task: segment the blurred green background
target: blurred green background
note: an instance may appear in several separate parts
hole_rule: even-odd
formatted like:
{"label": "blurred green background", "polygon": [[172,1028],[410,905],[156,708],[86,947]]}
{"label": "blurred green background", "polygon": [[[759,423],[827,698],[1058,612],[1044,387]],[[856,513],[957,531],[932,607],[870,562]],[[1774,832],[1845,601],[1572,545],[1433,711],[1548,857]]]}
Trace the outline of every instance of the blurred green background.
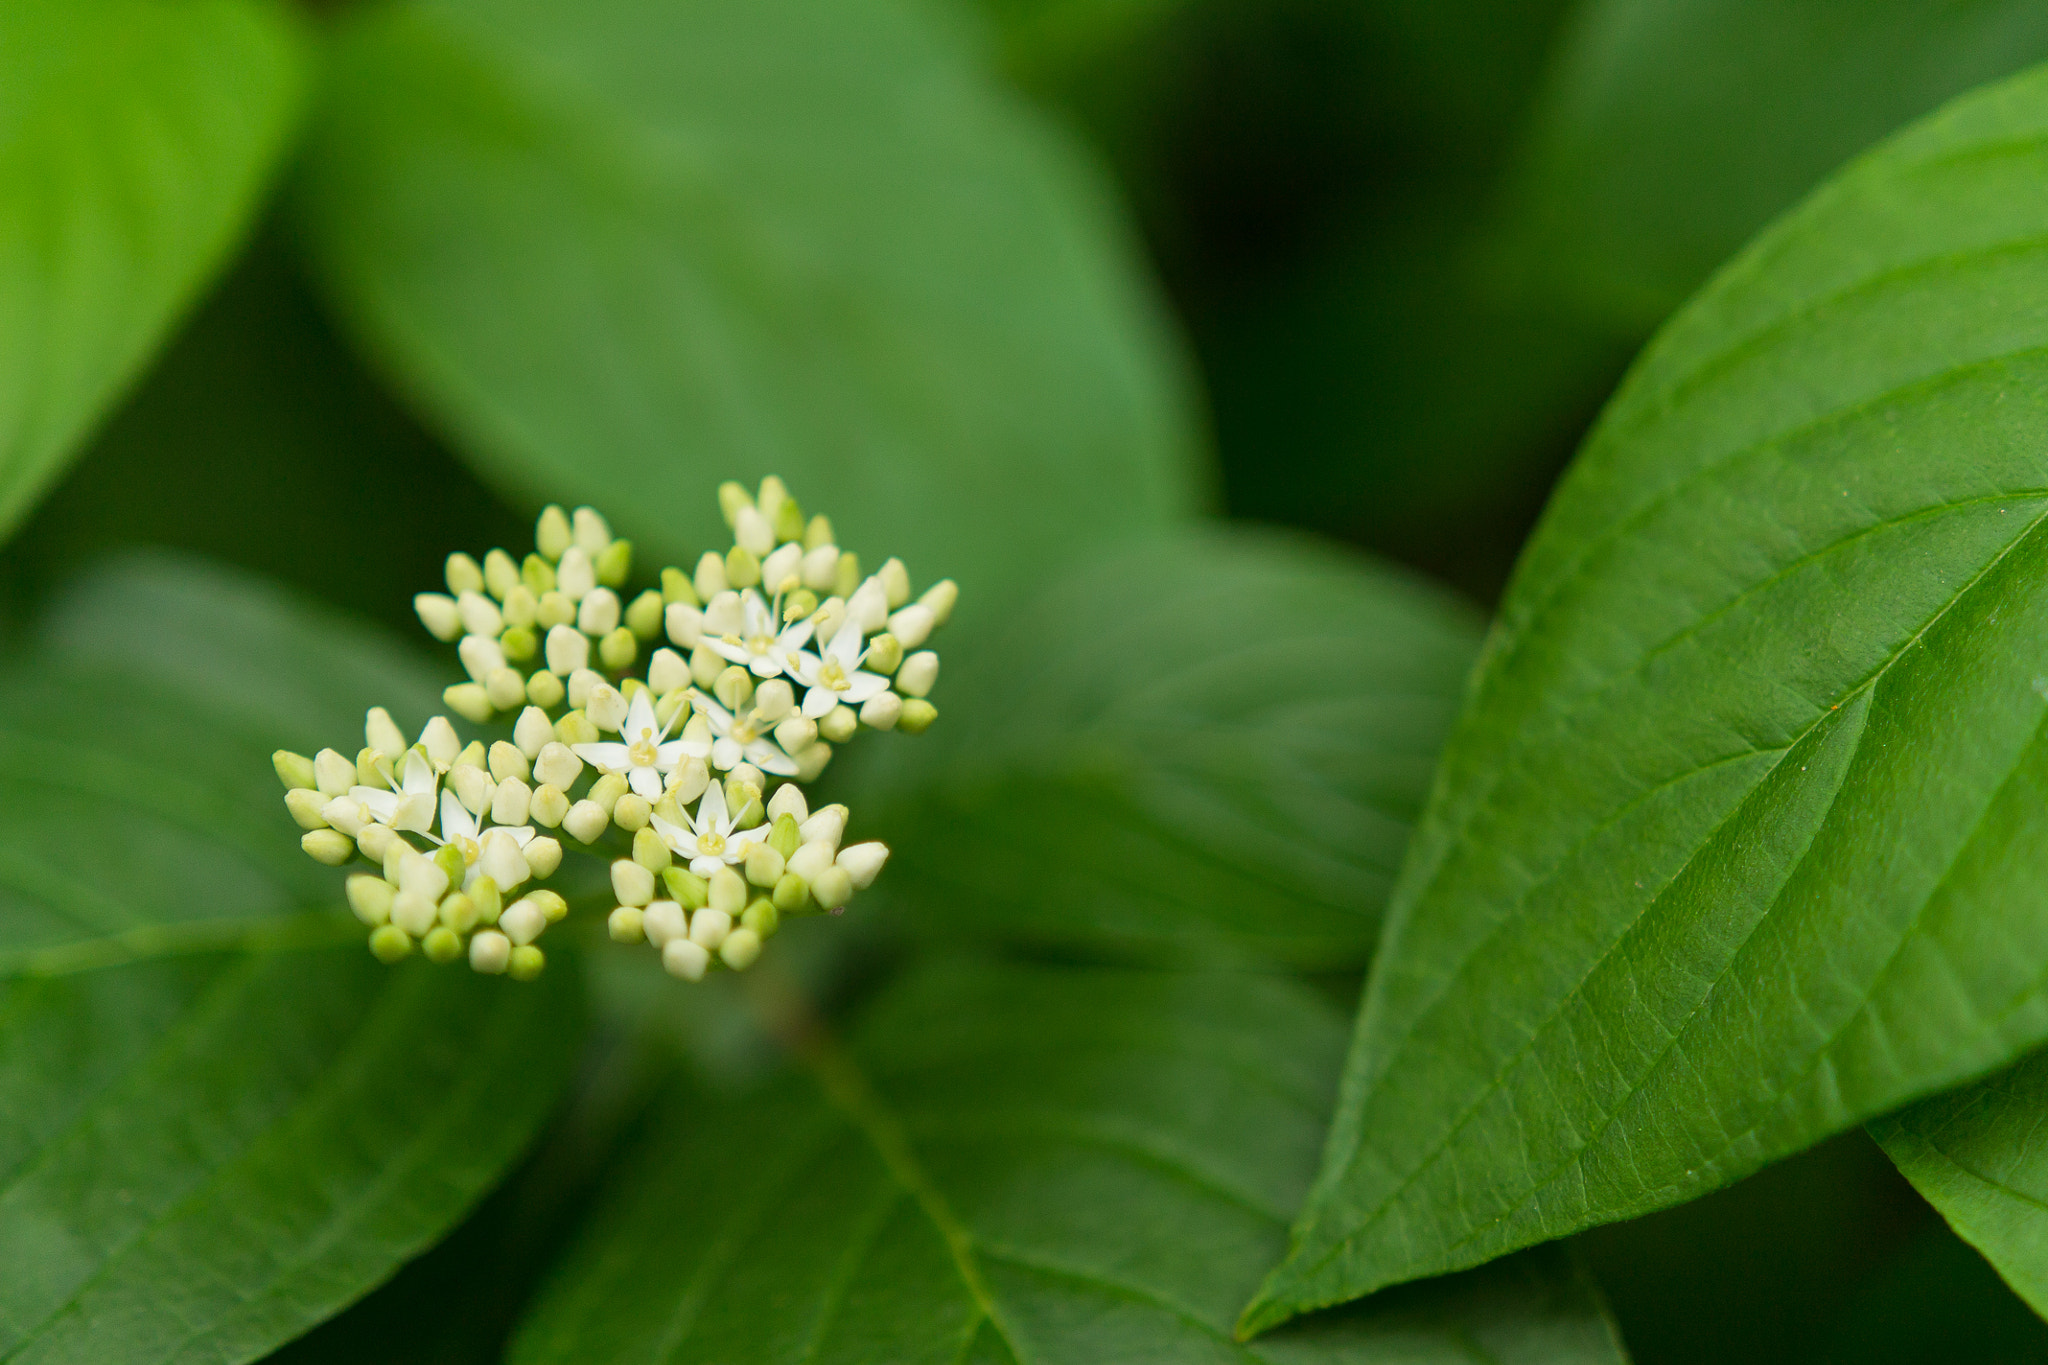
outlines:
{"label": "blurred green background", "polygon": [[[1755,230],[1843,160],[1954,93],[2048,54],[2048,5],[1873,0],[988,0],[958,14],[994,79],[1090,147],[1119,191],[1191,359],[1216,463],[1217,508],[1234,518],[1308,528],[1417,567],[1484,606],[1496,599],[1552,484],[1636,350],[1670,311]],[[0,608],[17,623],[67,574],[113,546],[145,542],[191,549],[277,577],[407,631],[412,593],[437,578],[444,547],[521,543],[533,508],[508,504],[359,356],[308,274],[290,169],[275,205],[0,558]],[[1843,1138],[1696,1205],[1579,1239],[1639,1362],[2048,1360],[2048,1332],[1934,1216],[1861,1134]],[[585,1077],[598,1094],[439,1250],[283,1358],[367,1358],[387,1327],[457,1296],[507,1326],[556,1229],[635,1113],[650,1062],[623,1050],[615,1073]],[[420,1359],[454,1360],[475,1347],[474,1319],[458,1343],[419,1339]],[[1340,976],[1329,989],[1348,1002],[1356,979]]]}

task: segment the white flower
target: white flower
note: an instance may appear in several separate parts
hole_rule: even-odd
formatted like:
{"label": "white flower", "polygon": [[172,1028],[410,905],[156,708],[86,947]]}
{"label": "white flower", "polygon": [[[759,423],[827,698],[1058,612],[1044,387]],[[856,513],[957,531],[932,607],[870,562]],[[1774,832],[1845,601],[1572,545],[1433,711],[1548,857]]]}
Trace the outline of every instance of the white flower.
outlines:
{"label": "white flower", "polygon": [[374,822],[395,830],[427,832],[433,824],[439,778],[425,752],[418,746],[406,752],[399,789],[391,790],[360,785],[352,787],[348,794]]}
{"label": "white flower", "polygon": [[751,763],[763,772],[787,777],[796,776],[798,768],[797,762],[758,730],[750,717],[728,712],[710,699],[697,695],[692,700],[699,713],[707,722],[714,737],[710,755],[711,766],[722,771],[729,771],[744,763]]}
{"label": "white flower", "polygon": [[807,651],[800,654],[792,673],[808,688],[802,710],[807,719],[818,720],[842,703],[857,707],[888,689],[890,681],[881,675],[860,671],[859,666],[868,652],[859,626],[850,621],[839,629],[821,656]]}
{"label": "white flower", "polygon": [[652,825],[673,853],[688,860],[690,870],[698,876],[708,878],[724,866],[743,862],[750,848],[768,836],[771,827],[765,823],[751,830],[736,831],[728,814],[722,785],[714,781],[706,790],[693,820],[684,812],[688,827],[676,825],[659,816],[652,817]]}
{"label": "white flower", "polygon": [[[483,848],[486,835],[505,835],[522,851],[537,833],[532,826],[486,826],[466,809],[452,791],[444,791],[441,796],[439,834],[423,831],[435,844],[453,844],[463,856],[466,870],[463,884],[466,890],[483,871]],[[510,891],[510,885],[500,887]]]}
{"label": "white flower", "polygon": [[620,730],[620,741],[576,744],[571,752],[604,771],[622,774],[636,794],[650,801],[659,799],[666,785],[666,779],[687,757],[707,758],[710,749],[687,739],[665,740],[668,727],[658,724],[650,688],[637,689]]}
{"label": "white flower", "polygon": [[702,643],[732,663],[747,667],[759,678],[770,679],[792,670],[802,648],[810,639],[814,624],[808,619],[792,623],[778,632],[776,626],[780,598],[772,605],[752,588],[739,595],[741,620],[737,631],[720,635],[704,634]]}

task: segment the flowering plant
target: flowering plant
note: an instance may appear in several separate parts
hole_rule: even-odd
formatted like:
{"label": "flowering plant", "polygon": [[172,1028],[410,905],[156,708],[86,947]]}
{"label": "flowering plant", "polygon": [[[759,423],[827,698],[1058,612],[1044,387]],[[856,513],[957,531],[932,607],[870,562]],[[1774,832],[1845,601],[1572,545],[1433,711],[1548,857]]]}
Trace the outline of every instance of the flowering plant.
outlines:
{"label": "flowering plant", "polygon": [[428,718],[413,742],[384,707],[370,707],[356,756],[328,747],[311,757],[281,749],[273,759],[306,853],[326,865],[368,864],[347,879],[347,897],[379,959],[393,963],[418,950],[438,964],[465,957],[476,971],[531,980],[546,963],[537,939],[570,911],[567,899],[545,886],[571,851],[610,860],[612,939],[653,945],[670,974],[697,981],[715,966],[746,970],[787,915],[839,911],[880,873],[890,852],[880,841],[844,844],[850,811],[840,804],[812,808],[805,792],[841,745],[865,730],[921,733],[934,722],[939,655],[924,646],[958,599],[952,580],[940,580],[914,600],[907,568],[893,557],[868,575],[822,515],[807,519],[780,479],[769,476],[754,493],[730,482],[718,494],[734,543],[626,599],[633,550],[595,509],[547,507],[537,521],[535,550],[519,561],[502,549],[447,557],[446,591],[415,597],[420,622],[455,650],[468,679],[444,690],[446,707],[475,728],[510,725],[509,738],[467,740],[445,714]]}

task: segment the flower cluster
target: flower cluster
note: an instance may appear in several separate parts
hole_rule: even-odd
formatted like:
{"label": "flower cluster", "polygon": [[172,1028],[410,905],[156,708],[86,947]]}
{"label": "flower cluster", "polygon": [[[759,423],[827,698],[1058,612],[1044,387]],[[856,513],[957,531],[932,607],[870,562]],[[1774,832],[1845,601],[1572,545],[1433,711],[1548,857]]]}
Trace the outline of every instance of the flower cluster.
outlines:
{"label": "flower cluster", "polygon": [[880,842],[845,845],[846,806],[811,807],[800,785],[818,778],[837,746],[863,729],[920,732],[933,723],[938,654],[922,646],[951,613],[958,589],[943,580],[914,600],[907,569],[893,558],[868,575],[821,515],[806,520],[779,478],[767,478],[756,493],[730,482],[718,494],[735,543],[627,599],[633,551],[592,508],[544,510],[531,555],[449,556],[446,593],[421,593],[414,604],[425,627],[455,648],[468,680],[446,688],[443,701],[460,719],[510,736],[465,742],[447,716],[432,717],[413,742],[382,707],[368,711],[361,750],[274,755],[306,853],[331,866],[364,859],[373,869],[347,879],[348,903],[370,928],[370,950],[387,962],[412,953],[528,980],[545,965],[537,938],[570,911],[564,897],[541,886],[562,864],[566,848],[611,857],[613,939],[653,944],[670,973],[695,981],[716,964],[744,970],[789,913],[838,912],[879,874],[889,852]]}

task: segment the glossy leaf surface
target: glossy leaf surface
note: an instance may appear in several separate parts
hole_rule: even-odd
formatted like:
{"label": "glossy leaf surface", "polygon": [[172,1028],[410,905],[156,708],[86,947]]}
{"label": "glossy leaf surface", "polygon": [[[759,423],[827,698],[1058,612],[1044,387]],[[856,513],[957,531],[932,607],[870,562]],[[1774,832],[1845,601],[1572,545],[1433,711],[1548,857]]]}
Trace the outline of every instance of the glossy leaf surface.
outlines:
{"label": "glossy leaf surface", "polygon": [[1655,342],[1588,442],[1522,560],[1398,886],[1365,1001],[1327,1161],[1289,1257],[1248,1317],[1253,1324],[1684,1200],[1903,1102],[1998,1067],[2048,1035],[2048,923],[2038,869],[2048,857],[2048,537],[2048,75],[2033,74],[1964,100],[1850,169],[1733,264]]}
{"label": "glossy leaf surface", "polygon": [[829,511],[846,546],[872,557],[901,554],[921,581],[951,575],[982,600],[1078,545],[1166,520],[1193,503],[1197,444],[1178,361],[1101,184],[1073,150],[979,71],[972,43],[917,0],[547,4],[526,0],[433,0],[366,11],[340,44],[332,97],[313,154],[305,214],[336,297],[372,348],[490,478],[527,500],[594,501],[645,548],[675,560],[730,543],[709,490],[720,480],[780,473],[808,508]]}
{"label": "glossy leaf surface", "polygon": [[14,528],[235,242],[251,214],[295,124],[306,76],[300,37],[285,6],[264,0],[19,0],[0,8],[0,540]]}
{"label": "glossy leaf surface", "polygon": [[268,757],[280,741],[305,746],[358,733],[366,683],[403,704],[422,695],[421,674],[373,636],[219,572],[150,557],[107,572],[58,602],[41,640],[0,678],[0,770],[11,798],[0,836],[0,1215],[0,1358],[14,1363],[250,1360],[346,1305],[447,1229],[519,1153],[564,1083],[581,1032],[575,975],[558,969],[532,987],[415,962],[390,970],[371,960],[340,900],[339,874],[302,856]]}
{"label": "glossy leaf surface", "polygon": [[1217,529],[1135,548],[1080,565],[949,660],[935,695],[943,719],[922,737],[897,742],[887,757],[898,763],[850,797],[896,850],[882,891],[925,933],[961,931],[1120,956],[1357,965],[1370,954],[1383,904],[1464,686],[1480,631],[1463,603],[1387,567],[1302,537]]}
{"label": "glossy leaf surface", "polygon": [[510,1353],[515,1362],[855,1361],[1210,1362],[1568,1365],[1623,1359],[1590,1288],[1549,1252],[1312,1322],[1246,1347],[1229,1336],[1234,1307],[1284,1236],[1284,1223],[1311,1170],[1343,1040],[1335,1011],[1294,984],[1248,976],[1182,977],[1018,967],[943,966],[919,972],[873,1007],[849,1053],[829,1052],[820,1064],[823,1093],[805,1077],[732,1104],[681,1096],[619,1178]]}

